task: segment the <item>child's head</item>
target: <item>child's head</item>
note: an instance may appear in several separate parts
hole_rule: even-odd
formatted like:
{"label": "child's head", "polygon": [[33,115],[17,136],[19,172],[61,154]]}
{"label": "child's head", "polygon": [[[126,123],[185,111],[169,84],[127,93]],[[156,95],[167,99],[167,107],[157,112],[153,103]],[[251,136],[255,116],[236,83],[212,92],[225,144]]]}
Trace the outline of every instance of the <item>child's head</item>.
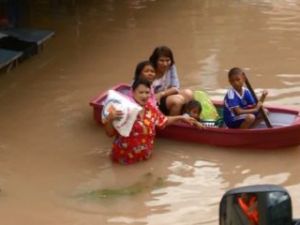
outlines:
{"label": "child's head", "polygon": [[192,100],[190,101],[184,105],[183,112],[184,113],[190,114],[189,115],[197,120],[198,120],[202,110],[202,106],[201,105],[198,101],[194,100]]}
{"label": "child's head", "polygon": [[235,67],[228,72],[228,79],[231,85],[234,89],[238,91],[242,90],[242,88],[244,84],[245,80],[245,75],[241,68]]}
{"label": "child's head", "polygon": [[137,64],[134,76],[134,80],[137,80],[141,78],[143,79],[150,80],[148,81],[153,82],[155,78],[155,72],[154,68],[150,62],[151,61],[143,61]]}
{"label": "child's head", "polygon": [[159,46],[161,47],[156,47],[153,52],[149,59],[151,63],[152,63],[156,71],[157,70],[163,72],[175,63],[172,51],[169,47],[165,46]]}

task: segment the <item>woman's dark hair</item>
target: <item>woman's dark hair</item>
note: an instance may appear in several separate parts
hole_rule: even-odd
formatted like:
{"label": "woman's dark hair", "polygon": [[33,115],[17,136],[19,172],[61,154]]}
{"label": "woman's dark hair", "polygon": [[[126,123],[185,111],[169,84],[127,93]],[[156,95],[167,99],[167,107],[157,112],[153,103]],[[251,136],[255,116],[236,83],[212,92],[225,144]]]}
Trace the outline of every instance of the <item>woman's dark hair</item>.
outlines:
{"label": "woman's dark hair", "polygon": [[132,90],[134,91],[139,85],[143,85],[149,88],[150,90],[151,86],[151,82],[145,79],[141,78],[134,80],[133,84],[132,85]]}
{"label": "woman's dark hair", "polygon": [[186,112],[189,112],[191,109],[196,108],[197,108],[200,113],[201,113],[202,109],[202,107],[200,103],[201,102],[199,102],[195,100],[191,100],[184,105],[182,114]]}
{"label": "woman's dark hair", "polygon": [[150,63],[151,62],[155,69],[157,68],[157,63],[159,58],[163,56],[165,57],[169,57],[171,61],[171,66],[175,63],[172,51],[169,47],[165,46],[158,46],[160,47],[156,47],[153,52],[149,59]]}
{"label": "woman's dark hair", "polygon": [[235,67],[231,69],[230,70],[228,73],[228,79],[229,79],[234,76],[237,75],[244,74],[243,70],[242,69],[238,67]]}
{"label": "woman's dark hair", "polygon": [[135,80],[139,79],[145,66],[150,65],[152,66],[151,62],[147,60],[143,61],[142,61],[137,64],[134,75],[134,80]]}

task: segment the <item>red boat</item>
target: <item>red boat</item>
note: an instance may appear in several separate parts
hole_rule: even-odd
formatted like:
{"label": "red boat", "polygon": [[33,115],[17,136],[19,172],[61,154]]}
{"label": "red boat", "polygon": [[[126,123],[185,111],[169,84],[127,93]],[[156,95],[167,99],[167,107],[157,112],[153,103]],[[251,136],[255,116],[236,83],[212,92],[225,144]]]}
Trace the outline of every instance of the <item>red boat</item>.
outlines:
{"label": "red boat", "polygon": [[[259,149],[273,149],[300,145],[300,110],[290,109],[286,107],[274,107],[266,106],[269,112],[268,117],[273,127],[268,129],[263,122],[255,128],[249,129],[230,129],[224,126],[220,127],[207,127],[203,130],[184,124],[179,124],[168,126],[162,130],[157,130],[158,136],[172,139],[184,141],[223,147],[227,147]],[[93,115],[97,123],[101,124],[101,111],[103,106],[103,102],[106,98],[107,92],[105,92],[91,100],[90,104],[93,108]],[[126,84],[120,84],[112,88],[112,89],[120,92],[126,95],[130,91],[130,87]],[[220,109],[223,107],[222,102],[218,101],[213,101],[216,107]]]}

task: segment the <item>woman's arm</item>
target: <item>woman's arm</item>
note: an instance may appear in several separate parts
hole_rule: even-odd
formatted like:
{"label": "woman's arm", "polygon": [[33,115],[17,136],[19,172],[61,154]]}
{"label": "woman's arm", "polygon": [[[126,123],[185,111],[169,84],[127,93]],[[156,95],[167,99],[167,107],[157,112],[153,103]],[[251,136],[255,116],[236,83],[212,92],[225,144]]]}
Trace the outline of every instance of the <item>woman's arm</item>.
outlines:
{"label": "woman's arm", "polygon": [[187,123],[191,125],[193,125],[197,122],[194,118],[185,116],[186,115],[179,115],[177,116],[168,116],[165,125],[166,126],[173,124],[180,121]]}
{"label": "woman's arm", "polygon": [[169,88],[163,91],[159,92],[155,94],[157,101],[158,102],[160,102],[160,99],[167,96],[175,94],[178,94],[179,92],[177,88],[176,87],[172,87],[170,88]]}
{"label": "woman's arm", "polygon": [[112,137],[116,135],[116,133],[117,133],[112,124],[112,121],[107,121],[103,124],[104,126],[105,131],[107,135],[107,136]]}
{"label": "woman's arm", "polygon": [[170,69],[169,74],[170,72],[170,83],[169,87],[174,87],[178,89],[180,88],[180,84],[177,71],[175,64],[173,64]]}
{"label": "woman's arm", "polygon": [[162,86],[164,86],[167,88],[164,90],[156,93],[156,98],[158,102],[162,98],[171,95],[180,93],[179,92],[179,88],[180,86],[178,77],[176,67],[177,66],[173,65],[171,67],[165,76],[166,76],[166,79],[164,80],[165,84]]}

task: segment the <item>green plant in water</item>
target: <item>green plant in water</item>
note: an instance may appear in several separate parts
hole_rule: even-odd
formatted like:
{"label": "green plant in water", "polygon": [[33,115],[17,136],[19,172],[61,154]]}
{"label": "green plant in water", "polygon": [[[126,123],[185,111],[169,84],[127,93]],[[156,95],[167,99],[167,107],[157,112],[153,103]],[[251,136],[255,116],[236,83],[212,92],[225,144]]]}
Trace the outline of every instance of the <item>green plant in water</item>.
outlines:
{"label": "green plant in water", "polygon": [[95,198],[106,198],[122,196],[130,196],[138,194],[144,191],[149,190],[155,189],[163,186],[164,182],[163,178],[161,177],[154,178],[153,174],[149,172],[150,173],[148,173],[144,175],[142,180],[131,185],[126,187],[120,188],[109,188],[94,190],[84,194],[85,196]]}

